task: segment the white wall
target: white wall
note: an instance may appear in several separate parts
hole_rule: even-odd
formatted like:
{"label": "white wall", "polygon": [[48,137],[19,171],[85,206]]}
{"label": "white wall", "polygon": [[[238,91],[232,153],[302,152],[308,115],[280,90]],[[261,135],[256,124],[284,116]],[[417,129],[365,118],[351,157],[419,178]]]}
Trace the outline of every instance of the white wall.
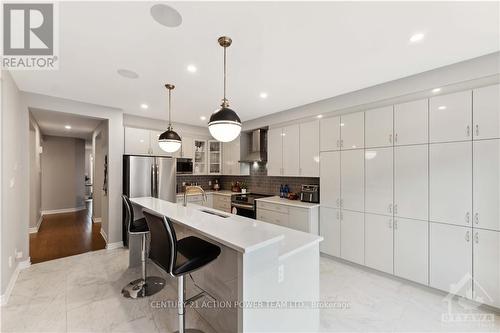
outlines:
{"label": "white wall", "polygon": [[104,181],[104,172],[105,156],[109,154],[108,139],[108,127],[107,122],[103,122],[93,131],[92,141],[94,161],[94,179],[93,183],[94,197],[93,203],[94,207],[93,213],[93,217],[101,221],[101,227],[105,234],[104,236],[108,238],[106,231],[109,225],[108,214],[109,211],[108,198],[103,189]]}
{"label": "white wall", "polygon": [[47,211],[76,208],[81,208],[85,206],[84,198],[85,190],[84,182],[85,152],[85,141],[82,139],[66,137],[50,136],[43,136],[43,151],[41,160],[42,164],[42,211]]}
{"label": "white wall", "polygon": [[[21,94],[8,71],[1,71],[1,170],[1,222],[0,239],[1,257],[0,294],[4,295],[16,269],[15,250],[24,252],[21,260],[26,260],[29,255],[28,245],[29,195],[29,151],[28,147],[29,131],[28,113],[23,113]],[[12,265],[9,267],[9,257],[12,257]]]}
{"label": "white wall", "polygon": [[[21,97],[24,105],[23,112],[27,112],[29,107],[73,114],[107,120],[108,122],[108,173],[109,177],[108,182],[108,195],[109,203],[108,218],[109,224],[105,231],[108,237],[108,242],[115,243],[122,241],[122,204],[120,196],[122,192],[122,167],[123,143],[123,112],[119,109],[54,97],[32,93],[23,92]],[[20,131],[24,134],[22,140],[27,143],[29,138],[28,129],[27,125]],[[24,175],[28,178],[28,174]]]}
{"label": "white wall", "polygon": [[30,115],[29,119],[30,123],[30,139],[29,146],[30,158],[29,162],[30,174],[30,204],[29,227],[32,228],[36,227],[41,217],[41,167],[40,148],[42,139],[39,126],[35,119]]}
{"label": "white wall", "polygon": [[[314,117],[320,114],[327,117],[331,115],[360,111],[427,97],[431,94],[432,88],[441,87],[444,91],[449,85],[456,91],[465,90],[473,86],[493,84],[498,81],[500,70],[500,51],[491,54],[414,75],[327,99],[300,106],[248,121],[243,123],[243,130],[250,130],[276,124],[280,124]],[[476,82],[467,82],[475,79]],[[479,84],[480,79],[484,82]]]}
{"label": "white wall", "polygon": [[[127,114],[124,114],[123,119],[123,126],[130,127],[140,128],[163,131],[167,130],[168,123],[166,120],[164,121],[156,119],[136,116]],[[173,123],[174,130],[181,135],[188,135],[201,138],[205,138],[210,139],[212,138],[208,129],[208,125],[202,126],[196,126],[179,123]]]}

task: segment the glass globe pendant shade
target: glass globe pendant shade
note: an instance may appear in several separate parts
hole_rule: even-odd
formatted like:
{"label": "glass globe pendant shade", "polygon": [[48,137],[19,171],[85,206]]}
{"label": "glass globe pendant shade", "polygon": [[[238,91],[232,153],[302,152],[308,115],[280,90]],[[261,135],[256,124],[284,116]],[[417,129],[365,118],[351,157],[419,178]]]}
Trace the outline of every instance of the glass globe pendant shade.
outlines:
{"label": "glass globe pendant shade", "polygon": [[161,149],[168,153],[172,153],[175,152],[180,149],[181,145],[181,139],[179,135],[169,127],[166,131],[161,134],[158,141]]}
{"label": "glass globe pendant shade", "polygon": [[241,130],[241,121],[237,114],[231,109],[227,107],[222,107],[211,115],[210,120],[208,125],[211,135],[217,140],[223,142],[228,142],[232,141],[237,138],[240,134]]}

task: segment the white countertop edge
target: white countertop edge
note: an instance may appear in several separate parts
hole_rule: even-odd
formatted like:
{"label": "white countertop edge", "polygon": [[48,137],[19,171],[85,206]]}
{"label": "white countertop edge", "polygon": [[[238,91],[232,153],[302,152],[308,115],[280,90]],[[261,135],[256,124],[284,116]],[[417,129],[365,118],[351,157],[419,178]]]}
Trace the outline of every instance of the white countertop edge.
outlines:
{"label": "white countertop edge", "polygon": [[311,246],[313,246],[320,243],[320,242],[324,240],[325,239],[321,236],[319,236],[319,238],[315,240],[305,244],[287,252],[282,254],[279,256],[279,260],[284,260],[291,256],[292,256],[297,253],[302,251],[307,248]]}
{"label": "white countertop edge", "polygon": [[268,197],[256,199],[256,201],[260,201],[275,204],[279,204],[284,205],[301,208],[310,209],[315,208],[320,206],[320,204],[318,203],[310,203],[304,202],[297,200],[292,200],[281,198],[278,196],[271,196],[273,197]]}

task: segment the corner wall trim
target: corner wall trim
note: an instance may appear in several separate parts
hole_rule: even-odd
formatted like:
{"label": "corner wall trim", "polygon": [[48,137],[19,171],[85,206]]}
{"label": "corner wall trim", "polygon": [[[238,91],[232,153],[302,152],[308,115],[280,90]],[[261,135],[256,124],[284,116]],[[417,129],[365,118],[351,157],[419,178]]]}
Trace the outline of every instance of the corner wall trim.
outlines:
{"label": "corner wall trim", "polygon": [[29,228],[29,232],[30,234],[33,233],[37,233],[40,227],[43,220],[43,215],[41,214],[37,222],[36,226],[32,227]]}
{"label": "corner wall trim", "polygon": [[108,245],[107,245],[108,243],[108,239],[107,235],[104,230],[105,229],[101,228],[100,231],[101,236],[103,237],[106,244],[106,248]]}
{"label": "corner wall trim", "polygon": [[123,243],[121,240],[120,242],[110,243],[106,245],[106,249],[109,250],[117,249],[119,248],[123,248]]}
{"label": "corner wall trim", "polygon": [[86,207],[85,206],[81,206],[79,207],[67,208],[63,209],[49,210],[45,210],[41,211],[41,215],[43,216],[44,215],[54,214],[65,213],[74,212],[86,209]]}
{"label": "corner wall trim", "polygon": [[30,258],[27,259],[27,260],[19,262],[18,263],[10,279],[7,287],[4,294],[0,295],[0,306],[3,306],[7,304],[10,296],[13,290],[18,277],[21,270],[27,268],[31,265]]}

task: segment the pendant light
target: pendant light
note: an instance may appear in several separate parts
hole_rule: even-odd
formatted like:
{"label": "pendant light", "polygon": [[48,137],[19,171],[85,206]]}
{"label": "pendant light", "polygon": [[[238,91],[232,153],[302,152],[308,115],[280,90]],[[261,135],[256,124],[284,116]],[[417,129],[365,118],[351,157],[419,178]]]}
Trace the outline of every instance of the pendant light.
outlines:
{"label": "pendant light", "polygon": [[217,140],[223,142],[228,142],[232,141],[238,137],[241,131],[241,121],[236,112],[229,108],[229,104],[226,98],[226,48],[230,46],[232,42],[231,38],[224,36],[218,39],[218,44],[224,48],[224,96],[222,100],[221,108],[215,111],[211,116],[208,125],[211,135]]}
{"label": "pendant light", "polygon": [[178,150],[181,146],[181,137],[173,130],[171,122],[171,92],[176,86],[169,84],[164,85],[168,89],[169,103],[168,101],[169,117],[169,121],[167,131],[163,132],[159,137],[159,145],[161,149],[168,153],[172,153]]}

